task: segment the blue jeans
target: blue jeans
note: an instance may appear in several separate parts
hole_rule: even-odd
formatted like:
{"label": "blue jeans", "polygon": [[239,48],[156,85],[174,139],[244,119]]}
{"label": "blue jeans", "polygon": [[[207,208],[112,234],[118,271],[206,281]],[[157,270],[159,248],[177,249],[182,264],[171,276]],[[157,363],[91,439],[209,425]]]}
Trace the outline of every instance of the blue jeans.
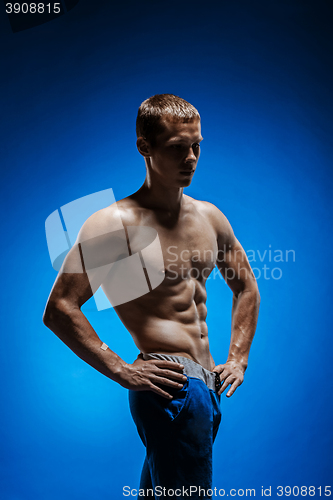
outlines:
{"label": "blue jeans", "polygon": [[[179,489],[182,493],[177,497],[204,498],[210,498],[205,492],[212,487],[212,447],[217,433],[221,418],[219,403],[220,398],[214,390],[208,388],[206,384],[198,378],[187,376],[187,380],[181,389],[173,390],[168,389],[172,394],[174,399],[168,400],[150,391],[129,391],[130,410],[142,441],[146,448],[146,456],[141,476],[140,489],[153,489],[157,487],[174,490]],[[156,498],[162,498],[168,494],[163,495],[159,494]]]}

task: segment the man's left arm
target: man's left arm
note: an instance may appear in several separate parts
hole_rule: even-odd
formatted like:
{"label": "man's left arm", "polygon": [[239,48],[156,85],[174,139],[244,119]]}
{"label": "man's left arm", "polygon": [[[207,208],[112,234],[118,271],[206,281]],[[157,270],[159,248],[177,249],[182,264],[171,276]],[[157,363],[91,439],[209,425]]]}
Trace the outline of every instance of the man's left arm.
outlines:
{"label": "man's left arm", "polygon": [[217,266],[233,293],[231,336],[230,346],[228,356],[226,363],[215,366],[214,371],[219,373],[222,385],[219,394],[220,394],[230,385],[227,395],[229,397],[234,393],[238,386],[242,384],[244,378],[244,374],[248,364],[248,358],[251,345],[255,332],[257,323],[260,300],[258,286],[245,252],[238,240],[236,238],[228,221],[220,212],[218,228],[218,241],[219,257],[217,261]]}

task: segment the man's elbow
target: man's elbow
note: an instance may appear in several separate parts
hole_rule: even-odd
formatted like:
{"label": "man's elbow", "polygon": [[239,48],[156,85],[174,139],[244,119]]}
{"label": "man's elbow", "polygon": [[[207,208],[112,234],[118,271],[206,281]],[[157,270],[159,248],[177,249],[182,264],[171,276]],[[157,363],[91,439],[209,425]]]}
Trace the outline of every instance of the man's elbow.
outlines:
{"label": "man's elbow", "polygon": [[51,329],[55,319],[57,312],[57,305],[53,302],[49,300],[47,304],[46,305],[43,315],[43,321],[44,325]]}
{"label": "man's elbow", "polygon": [[259,289],[256,281],[255,284],[254,288],[253,293],[256,299],[256,303],[258,308],[259,308],[261,300],[261,295],[260,297]]}
{"label": "man's elbow", "polygon": [[258,308],[259,308],[260,303],[261,299],[257,282],[255,279],[249,282],[245,290],[252,296]]}
{"label": "man's elbow", "polygon": [[53,330],[56,325],[61,322],[64,316],[68,316],[68,304],[63,300],[57,300],[57,301],[49,299],[45,308],[43,315],[43,322],[49,329]]}

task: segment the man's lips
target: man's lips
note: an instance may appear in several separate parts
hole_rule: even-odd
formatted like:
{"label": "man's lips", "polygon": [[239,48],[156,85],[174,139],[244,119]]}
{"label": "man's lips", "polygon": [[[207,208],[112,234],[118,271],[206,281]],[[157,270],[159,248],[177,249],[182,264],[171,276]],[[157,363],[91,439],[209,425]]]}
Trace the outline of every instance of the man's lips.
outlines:
{"label": "man's lips", "polygon": [[192,170],[188,170],[180,171],[180,174],[188,176],[193,174],[195,171],[195,169],[190,169]]}

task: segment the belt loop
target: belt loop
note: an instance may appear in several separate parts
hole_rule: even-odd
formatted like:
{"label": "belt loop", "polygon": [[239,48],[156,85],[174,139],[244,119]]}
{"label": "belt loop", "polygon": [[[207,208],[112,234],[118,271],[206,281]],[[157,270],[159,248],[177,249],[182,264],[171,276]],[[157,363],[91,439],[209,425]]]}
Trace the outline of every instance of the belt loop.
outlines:
{"label": "belt loop", "polygon": [[221,382],[219,373],[215,372],[215,386],[216,392],[218,392],[222,386],[222,383]]}

